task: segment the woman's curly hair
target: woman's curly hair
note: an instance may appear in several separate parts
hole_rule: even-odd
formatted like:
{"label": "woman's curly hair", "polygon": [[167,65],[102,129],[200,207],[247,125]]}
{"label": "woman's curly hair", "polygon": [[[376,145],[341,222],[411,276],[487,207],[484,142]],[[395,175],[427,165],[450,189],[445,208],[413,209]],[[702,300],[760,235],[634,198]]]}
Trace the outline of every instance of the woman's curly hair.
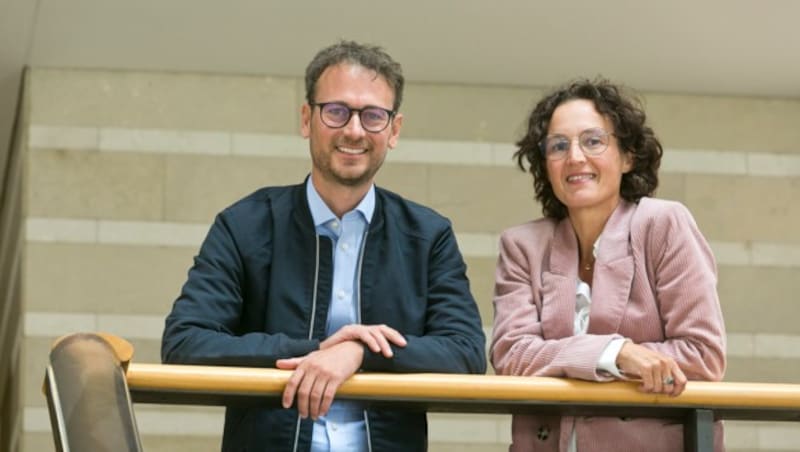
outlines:
{"label": "woman's curly hair", "polygon": [[519,148],[514,154],[514,158],[521,169],[526,172],[525,161],[534,180],[535,197],[542,205],[544,217],[559,219],[567,217],[567,208],[555,195],[547,175],[546,160],[541,144],[546,137],[552,116],[557,107],[570,100],[583,99],[591,101],[599,113],[610,120],[614,128],[613,133],[618,141],[620,152],[631,155],[632,169],[622,176],[620,194],[623,199],[634,203],[644,196],[651,196],[658,186],[658,171],[663,151],[661,144],[650,127],[645,124],[646,116],[639,98],[624,92],[623,88],[603,79],[592,80],[581,79],[572,82],[556,90],[538,102],[529,116],[527,131],[524,137],[516,143]]}

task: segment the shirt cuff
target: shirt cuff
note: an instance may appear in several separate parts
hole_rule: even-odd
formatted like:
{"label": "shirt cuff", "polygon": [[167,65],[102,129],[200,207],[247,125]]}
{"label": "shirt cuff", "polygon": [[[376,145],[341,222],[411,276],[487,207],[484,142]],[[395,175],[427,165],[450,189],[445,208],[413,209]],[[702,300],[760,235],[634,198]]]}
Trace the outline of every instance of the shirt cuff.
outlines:
{"label": "shirt cuff", "polygon": [[621,373],[616,364],[616,359],[622,347],[627,339],[625,338],[617,338],[611,340],[602,353],[597,364],[597,369],[603,371],[607,372],[618,378],[623,378]]}

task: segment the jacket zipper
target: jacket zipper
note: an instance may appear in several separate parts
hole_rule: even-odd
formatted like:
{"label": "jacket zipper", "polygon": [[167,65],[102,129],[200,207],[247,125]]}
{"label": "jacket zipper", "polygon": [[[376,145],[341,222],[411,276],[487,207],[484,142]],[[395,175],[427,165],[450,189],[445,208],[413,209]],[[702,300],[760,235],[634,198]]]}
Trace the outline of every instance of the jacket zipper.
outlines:
{"label": "jacket zipper", "polygon": [[[312,298],[312,309],[311,318],[309,326],[308,337],[310,341],[313,337],[313,330],[315,321],[317,298],[318,281],[319,277],[320,253],[320,235],[315,233],[315,265],[314,280]],[[297,418],[295,435],[293,447],[293,451],[297,452],[299,440],[299,433],[301,422],[301,416],[298,414]]]}
{"label": "jacket zipper", "polygon": [[[313,339],[313,328],[315,320],[318,282],[319,276],[320,241],[319,234],[315,234],[316,244],[316,248],[314,282],[312,301],[312,315],[309,327],[308,340]],[[357,323],[362,324],[361,311],[361,281],[363,261],[368,230],[366,230],[362,239],[361,247],[359,256],[356,285],[357,291]],[[372,448],[370,428],[367,410],[363,411],[367,441],[368,451],[372,452]],[[293,448],[293,452],[297,452],[299,440],[299,433],[301,422],[300,416],[298,415],[296,424],[296,428]]]}
{"label": "jacket zipper", "polygon": [[[361,309],[361,283],[362,269],[368,233],[369,231],[369,222],[363,236],[361,244],[358,263],[356,286],[357,294],[356,298],[357,304],[357,323],[362,324]],[[372,447],[370,427],[367,410],[363,410],[363,415],[365,423],[366,437],[367,441],[368,451],[372,452]]]}

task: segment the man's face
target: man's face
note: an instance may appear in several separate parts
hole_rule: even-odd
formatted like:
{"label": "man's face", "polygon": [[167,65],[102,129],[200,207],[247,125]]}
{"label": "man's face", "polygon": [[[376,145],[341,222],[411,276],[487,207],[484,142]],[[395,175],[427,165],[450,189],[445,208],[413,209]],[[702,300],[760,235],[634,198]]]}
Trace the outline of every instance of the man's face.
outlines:
{"label": "man's face", "polygon": [[[386,128],[379,132],[369,132],[363,129],[358,113],[354,113],[344,127],[332,128],[324,124],[321,119],[319,106],[304,104],[301,111],[301,131],[303,136],[309,139],[313,166],[312,178],[318,191],[334,186],[361,187],[370,185],[383,162],[389,149],[396,145],[402,123],[402,114],[397,114]],[[338,102],[356,110],[371,106],[392,110],[394,98],[394,92],[385,79],[373,71],[357,65],[344,63],[326,68],[316,83],[315,103]]]}

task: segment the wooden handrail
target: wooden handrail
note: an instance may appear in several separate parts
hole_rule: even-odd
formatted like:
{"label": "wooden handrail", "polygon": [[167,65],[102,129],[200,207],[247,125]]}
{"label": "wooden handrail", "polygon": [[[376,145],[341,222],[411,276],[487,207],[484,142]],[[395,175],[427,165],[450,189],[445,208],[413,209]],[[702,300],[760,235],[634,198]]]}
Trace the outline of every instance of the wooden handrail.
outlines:
{"label": "wooden handrail", "polygon": [[[789,420],[800,420],[800,385],[721,382],[689,382],[684,392],[678,397],[640,393],[635,382],[599,383],[548,377],[519,377],[488,375],[433,374],[393,374],[359,373],[347,380],[337,391],[337,397],[364,400],[401,401],[414,402],[435,408],[443,403],[454,405],[485,405],[485,409],[473,408],[467,411],[511,411],[523,404],[546,404],[654,408],[659,416],[669,410],[700,408],[712,409],[718,417]],[[199,403],[225,403],[225,399],[241,397],[279,397],[292,372],[275,369],[130,363],[127,372],[128,384],[135,401],[147,401],[156,394],[158,400],[192,404],[192,395],[217,395],[211,399],[200,397]],[[750,417],[753,411],[763,411],[763,417]]]}
{"label": "wooden handrail", "polygon": [[[684,450],[691,452],[714,450],[714,419],[800,421],[800,384],[777,384],[714,382],[689,382],[681,395],[676,397],[642,393],[637,390],[638,383],[621,381],[602,383],[557,378],[448,374],[396,374],[358,373],[346,381],[337,391],[337,398],[363,401],[372,406],[389,405],[398,409],[421,409],[433,411],[497,413],[529,413],[594,416],[660,417],[681,419],[684,425]],[[134,350],[129,342],[109,334],[82,334],[68,339],[88,344],[99,338],[110,346],[104,357],[116,371],[107,373],[110,380],[116,375],[126,383],[113,386],[126,394],[110,394],[128,401],[129,417],[121,417],[121,426],[136,436],[128,445],[134,451],[139,445],[135,425],[129,425],[133,417],[129,401],[182,404],[225,405],[244,403],[276,406],[292,372],[265,368],[151,364],[130,362]],[[73,396],[79,391],[83,401],[92,406],[92,390],[84,393],[82,388],[74,388],[76,381],[84,381],[84,372],[106,383],[104,374],[73,365],[48,366],[45,387],[54,427],[63,427],[65,418],[57,384],[59,368],[65,380],[72,383],[65,386]],[[67,436],[67,428],[54,429],[56,445]],[[74,348],[68,360],[80,357],[81,348]],[[72,437],[83,438],[79,430]]]}

